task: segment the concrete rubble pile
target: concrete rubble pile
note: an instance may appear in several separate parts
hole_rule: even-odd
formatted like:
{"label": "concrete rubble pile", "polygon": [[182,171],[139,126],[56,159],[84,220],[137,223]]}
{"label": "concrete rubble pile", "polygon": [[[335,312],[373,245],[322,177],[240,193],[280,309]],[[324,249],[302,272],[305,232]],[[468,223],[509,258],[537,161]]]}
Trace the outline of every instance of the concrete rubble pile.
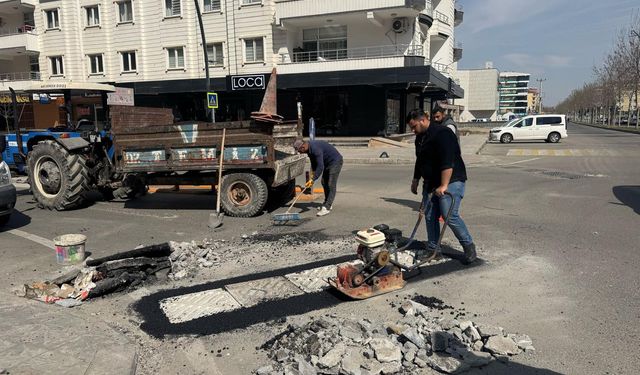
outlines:
{"label": "concrete rubble pile", "polygon": [[88,258],[82,267],[74,267],[69,271],[53,280],[36,282],[29,284],[25,284],[15,293],[19,296],[48,303],[53,303],[66,307],[72,307],[80,305],[85,300],[111,293],[133,288],[152,278],[164,278],[169,271],[170,267],[169,257],[171,250],[168,243],[152,245],[128,251],[97,259]]}
{"label": "concrete rubble pile", "polygon": [[506,362],[509,358],[524,351],[531,352],[535,350],[529,337],[523,334],[507,334],[502,328],[444,316],[440,308],[433,308],[408,299],[400,306],[400,311],[404,316],[398,321],[384,323],[364,318],[358,321],[338,318],[334,315],[325,316],[300,326],[289,325],[288,330],[261,346],[266,351],[274,363],[260,368],[254,373],[261,375],[294,375],[336,374],[357,375],[380,374],[411,374],[430,373],[434,370],[444,373],[461,373],[473,368],[483,367],[497,360]]}
{"label": "concrete rubble pile", "polygon": [[317,240],[294,234],[284,234],[276,236],[259,235],[257,231],[231,240],[217,239],[210,239],[199,242],[194,241],[188,242],[169,242],[172,252],[170,256],[171,266],[171,272],[168,277],[172,280],[179,280],[196,275],[200,270],[218,267],[223,261],[227,262],[236,257],[259,250],[255,253],[266,254],[270,252],[274,254],[281,254],[285,251],[299,252],[326,257],[327,249],[349,249],[353,247],[353,240],[347,239]]}

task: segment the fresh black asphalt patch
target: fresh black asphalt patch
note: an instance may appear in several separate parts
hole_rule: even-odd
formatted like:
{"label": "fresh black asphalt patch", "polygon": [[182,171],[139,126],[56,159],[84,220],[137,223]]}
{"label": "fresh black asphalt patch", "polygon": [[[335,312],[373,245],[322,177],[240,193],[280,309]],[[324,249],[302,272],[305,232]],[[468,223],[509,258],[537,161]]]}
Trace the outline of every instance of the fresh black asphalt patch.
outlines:
{"label": "fresh black asphalt patch", "polygon": [[[144,297],[133,305],[133,309],[143,317],[143,322],[140,327],[146,333],[157,338],[161,338],[167,335],[208,335],[246,328],[253,325],[331,307],[347,301],[354,303],[333,290],[329,290],[293,296],[288,298],[266,301],[253,306],[215,314],[180,323],[171,323],[160,307],[160,302],[165,299],[215,289],[219,289],[231,284],[279,276],[334,264],[342,263],[355,260],[355,255],[348,255],[281,269],[236,277],[188,287],[163,291]],[[471,266],[465,266],[456,261],[440,263],[427,267],[428,271],[420,269],[404,275],[407,282],[412,283],[479,266],[483,264],[480,259]]]}

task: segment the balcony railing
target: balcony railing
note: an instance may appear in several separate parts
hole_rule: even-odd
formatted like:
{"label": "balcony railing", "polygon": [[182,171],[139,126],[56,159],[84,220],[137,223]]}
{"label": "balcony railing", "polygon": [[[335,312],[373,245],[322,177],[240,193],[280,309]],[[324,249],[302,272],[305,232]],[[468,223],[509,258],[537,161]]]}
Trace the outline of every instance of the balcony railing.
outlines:
{"label": "balcony railing", "polygon": [[284,53],[280,54],[282,64],[293,63],[315,62],[362,59],[389,57],[410,56],[424,56],[422,46],[410,45],[391,45],[389,46],[378,46],[354,48],[329,50],[315,51],[296,52],[292,54],[288,53]]}
{"label": "balcony railing", "polygon": [[448,25],[450,25],[448,16],[441,12],[436,10],[435,12],[434,10],[434,18]]}
{"label": "balcony railing", "polygon": [[0,73],[0,81],[28,81],[41,80],[41,72],[11,72],[9,73]]}
{"label": "balcony railing", "polygon": [[431,66],[437,70],[438,71],[444,74],[449,74],[450,72],[449,66],[445,64],[439,63],[431,63]]}
{"label": "balcony railing", "polygon": [[13,28],[1,28],[0,31],[0,36],[6,36],[22,34],[32,34],[37,35],[35,26],[25,25],[24,25],[19,27]]}

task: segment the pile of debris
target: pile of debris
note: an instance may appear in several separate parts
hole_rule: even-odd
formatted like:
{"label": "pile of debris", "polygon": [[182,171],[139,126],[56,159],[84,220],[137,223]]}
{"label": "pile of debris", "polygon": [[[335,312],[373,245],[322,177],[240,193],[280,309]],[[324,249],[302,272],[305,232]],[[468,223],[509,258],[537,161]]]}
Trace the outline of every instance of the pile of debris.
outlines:
{"label": "pile of debris", "polygon": [[171,268],[170,279],[175,281],[194,276],[201,270],[213,268],[219,265],[223,261],[228,262],[235,258],[240,258],[249,254],[260,254],[266,257],[270,254],[280,256],[288,251],[326,257],[329,250],[344,254],[344,249],[349,249],[353,247],[353,242],[351,238],[327,239],[320,239],[298,234],[262,235],[257,232],[230,239],[206,239],[200,242],[193,241],[189,242],[168,242],[172,252],[170,256]]}
{"label": "pile of debris", "polygon": [[199,243],[195,241],[189,242],[168,242],[172,252],[170,256],[171,266],[171,272],[168,277],[173,280],[179,280],[196,273],[199,268],[210,268],[219,264],[221,260],[220,253],[227,246],[227,241],[223,240],[210,241],[206,240]]}
{"label": "pile of debris", "polygon": [[74,268],[70,271],[50,281],[38,282],[23,286],[16,294],[20,296],[41,301],[47,303],[53,303],[67,307],[73,307],[81,304],[84,300],[123,290],[129,288],[134,288],[150,278],[166,277],[171,267],[169,257],[171,253],[171,249],[168,243],[148,246],[97,259],[88,258],[82,268]]}
{"label": "pile of debris", "polygon": [[531,339],[524,334],[507,334],[502,328],[476,323],[469,320],[458,320],[450,316],[443,317],[442,304],[433,308],[416,302],[414,298],[401,304],[400,311],[405,317],[394,323],[381,323],[366,319],[357,321],[340,319],[333,315],[320,318],[301,326],[289,326],[286,331],[264,344],[261,349],[266,350],[274,364],[255,370],[258,375],[292,374],[344,374],[353,375],[376,374],[415,374],[428,367],[444,373],[459,373],[474,368],[485,366],[496,360],[506,362],[509,357],[525,351],[529,352],[534,350]]}

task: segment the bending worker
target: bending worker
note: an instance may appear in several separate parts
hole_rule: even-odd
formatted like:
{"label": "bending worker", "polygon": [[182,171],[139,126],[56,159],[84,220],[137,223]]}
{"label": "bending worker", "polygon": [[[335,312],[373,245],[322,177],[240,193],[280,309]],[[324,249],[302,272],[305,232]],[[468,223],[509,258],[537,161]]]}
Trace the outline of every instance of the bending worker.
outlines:
{"label": "bending worker", "polygon": [[476,260],[476,249],[472,238],[463,220],[459,215],[459,209],[465,190],[465,183],[467,179],[465,165],[461,156],[461,151],[455,135],[446,126],[430,122],[429,114],[419,109],[410,111],[406,119],[408,125],[416,135],[416,152],[417,156],[411,188],[411,193],[416,194],[420,178],[424,179],[423,192],[423,202],[427,200],[429,193],[433,191],[431,202],[425,215],[428,239],[427,245],[429,250],[438,252],[437,245],[440,230],[439,217],[447,213],[452,203],[451,198],[443,192],[449,192],[454,198],[455,202],[448,223],[454,234],[464,249],[464,256],[463,263],[469,264]]}
{"label": "bending worker", "polygon": [[316,216],[324,216],[330,213],[335,199],[338,179],[343,163],[342,155],[337,150],[337,149],[325,141],[317,140],[308,141],[296,140],[294,143],[294,149],[300,153],[307,153],[311,162],[312,170],[311,178],[304,187],[309,188],[313,185],[313,182],[322,176],[322,184],[324,191],[325,199]]}

